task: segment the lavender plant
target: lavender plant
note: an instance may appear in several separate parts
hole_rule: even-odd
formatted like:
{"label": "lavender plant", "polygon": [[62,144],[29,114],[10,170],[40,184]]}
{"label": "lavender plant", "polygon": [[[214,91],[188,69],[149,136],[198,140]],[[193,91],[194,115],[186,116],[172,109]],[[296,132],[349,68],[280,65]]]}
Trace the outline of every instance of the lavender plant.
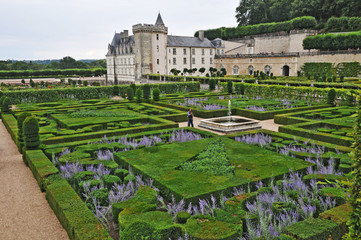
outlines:
{"label": "lavender plant", "polygon": [[240,136],[242,137],[236,137],[235,140],[239,142],[255,145],[256,144],[260,145],[261,147],[268,146],[270,145],[272,141],[272,137],[264,134],[265,133],[260,133],[245,135]]}

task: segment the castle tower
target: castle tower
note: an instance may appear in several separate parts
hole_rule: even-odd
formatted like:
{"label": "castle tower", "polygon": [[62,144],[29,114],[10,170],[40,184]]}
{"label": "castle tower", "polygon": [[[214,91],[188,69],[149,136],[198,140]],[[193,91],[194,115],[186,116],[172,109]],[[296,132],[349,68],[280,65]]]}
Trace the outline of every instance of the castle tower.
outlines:
{"label": "castle tower", "polygon": [[167,63],[166,60],[167,40],[168,28],[165,26],[160,14],[158,15],[155,25],[147,24],[138,24],[133,26],[133,32],[135,40],[135,79],[138,80],[144,75],[149,74],[166,74],[166,67]]}

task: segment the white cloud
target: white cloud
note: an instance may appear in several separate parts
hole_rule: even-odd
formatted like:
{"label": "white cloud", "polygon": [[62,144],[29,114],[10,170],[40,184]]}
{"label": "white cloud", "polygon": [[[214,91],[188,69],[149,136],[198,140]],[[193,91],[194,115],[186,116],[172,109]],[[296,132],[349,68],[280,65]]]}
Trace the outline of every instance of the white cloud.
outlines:
{"label": "white cloud", "polygon": [[117,0],[65,0],[59,1],[37,0],[13,0],[2,2],[0,10],[0,59],[46,59],[59,58],[69,55],[77,59],[86,58],[103,58],[106,53],[108,44],[112,39],[115,30],[119,32],[125,29],[131,30],[132,25],[139,23],[154,23],[160,10],[164,21],[169,30],[169,34],[191,36],[196,30],[230,26],[236,26],[235,9],[239,1],[192,0],[175,1],[157,0],[135,0],[131,1]]}

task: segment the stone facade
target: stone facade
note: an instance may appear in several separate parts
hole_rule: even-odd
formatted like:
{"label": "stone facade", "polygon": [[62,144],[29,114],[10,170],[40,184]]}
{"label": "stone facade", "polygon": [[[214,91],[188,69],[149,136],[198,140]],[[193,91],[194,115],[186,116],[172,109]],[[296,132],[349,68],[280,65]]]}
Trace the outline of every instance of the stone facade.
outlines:
{"label": "stone facade", "polygon": [[[215,67],[214,60],[216,53],[216,47],[202,34],[198,37],[188,37],[168,35],[168,29],[164,24],[160,14],[159,14],[155,24],[137,24],[132,27],[134,36],[128,36],[128,30],[114,35],[112,42],[108,47],[108,52],[106,56],[107,60],[108,81],[116,83],[123,81],[129,82],[141,79],[144,76],[150,74],[159,74],[163,75],[170,74],[172,69],[182,70],[185,68],[197,68],[198,70],[203,67],[208,71],[210,67]],[[201,74],[197,71],[197,75]]]}

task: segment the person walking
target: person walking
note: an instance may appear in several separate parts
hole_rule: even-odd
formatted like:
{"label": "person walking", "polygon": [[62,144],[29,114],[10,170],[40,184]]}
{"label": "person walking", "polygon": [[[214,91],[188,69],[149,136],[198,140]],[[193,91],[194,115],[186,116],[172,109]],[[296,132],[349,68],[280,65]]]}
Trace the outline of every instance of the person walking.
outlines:
{"label": "person walking", "polygon": [[188,126],[189,128],[191,124],[192,127],[194,127],[193,122],[193,116],[191,108],[190,107],[187,113],[188,122]]}

